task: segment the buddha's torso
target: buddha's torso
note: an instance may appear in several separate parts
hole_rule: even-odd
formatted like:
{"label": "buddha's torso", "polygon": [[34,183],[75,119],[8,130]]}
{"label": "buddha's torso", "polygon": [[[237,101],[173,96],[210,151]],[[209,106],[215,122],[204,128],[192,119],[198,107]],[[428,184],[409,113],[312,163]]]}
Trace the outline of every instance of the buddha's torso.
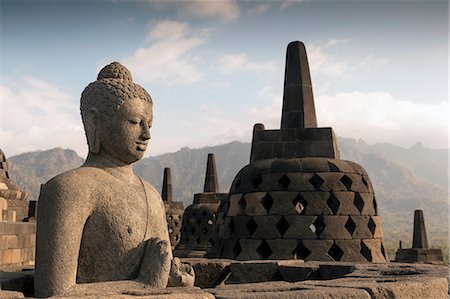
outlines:
{"label": "buddha's torso", "polygon": [[78,283],[114,280],[131,279],[137,276],[144,252],[144,241],[155,236],[168,241],[168,234],[165,219],[165,214],[161,198],[154,188],[146,182],[144,193],[143,183],[130,184],[115,177],[101,169],[95,168],[90,168],[92,175],[85,180],[90,187],[90,199],[93,208],[84,226],[78,261],[77,279]]}

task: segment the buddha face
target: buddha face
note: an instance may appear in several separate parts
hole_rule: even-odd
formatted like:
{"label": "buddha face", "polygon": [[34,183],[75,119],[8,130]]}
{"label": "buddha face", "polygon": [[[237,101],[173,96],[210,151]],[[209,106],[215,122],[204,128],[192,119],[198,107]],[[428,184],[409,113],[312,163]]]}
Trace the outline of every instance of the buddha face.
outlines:
{"label": "buddha face", "polygon": [[126,164],[134,163],[143,157],[150,138],[150,129],[152,125],[153,118],[152,107],[152,103],[137,98],[124,101],[118,110],[108,119],[99,123],[100,141],[100,154],[105,154],[116,160],[118,160]]}

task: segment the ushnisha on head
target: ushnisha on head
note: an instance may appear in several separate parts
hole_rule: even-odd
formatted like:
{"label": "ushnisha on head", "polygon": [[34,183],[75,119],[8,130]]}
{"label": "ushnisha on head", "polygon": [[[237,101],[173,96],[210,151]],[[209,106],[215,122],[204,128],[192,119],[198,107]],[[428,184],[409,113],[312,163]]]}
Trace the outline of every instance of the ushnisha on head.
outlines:
{"label": "ushnisha on head", "polygon": [[[105,143],[111,143],[109,139],[121,134],[129,137],[128,130],[133,134],[134,129],[120,124],[121,120],[120,117],[133,123],[137,121],[141,122],[135,125],[146,126],[147,134],[152,121],[152,98],[141,86],[133,82],[130,71],[118,62],[114,62],[104,67],[99,73],[97,80],[89,84],[82,93],[80,106],[81,114],[85,130],[90,153],[97,154],[103,149],[108,147]],[[139,117],[134,120],[128,119],[132,117],[118,115],[126,113],[133,115],[145,110],[149,116],[144,120]],[[123,142],[141,142],[134,140],[125,140],[117,137],[116,143],[112,146],[114,152]],[[151,137],[135,136],[135,139],[148,139],[143,141],[145,148],[147,140]],[[142,106],[140,110],[135,106]],[[131,163],[135,161],[126,160]],[[123,113],[121,110],[127,110]],[[115,131],[111,128],[114,127]]]}

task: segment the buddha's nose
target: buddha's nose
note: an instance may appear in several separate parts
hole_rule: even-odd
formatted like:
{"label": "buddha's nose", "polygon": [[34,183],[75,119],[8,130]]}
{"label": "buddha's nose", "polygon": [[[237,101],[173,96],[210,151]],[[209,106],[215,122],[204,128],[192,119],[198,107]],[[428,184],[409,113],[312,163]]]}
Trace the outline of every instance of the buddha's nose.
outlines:
{"label": "buddha's nose", "polygon": [[147,126],[143,126],[142,129],[140,137],[143,140],[149,140],[151,137],[150,130]]}

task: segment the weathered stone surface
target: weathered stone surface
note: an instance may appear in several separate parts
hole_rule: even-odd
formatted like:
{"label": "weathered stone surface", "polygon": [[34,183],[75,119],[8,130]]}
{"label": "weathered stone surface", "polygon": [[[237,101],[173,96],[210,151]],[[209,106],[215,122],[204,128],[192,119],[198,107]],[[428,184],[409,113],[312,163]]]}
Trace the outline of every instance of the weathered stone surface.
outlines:
{"label": "weathered stone surface", "polygon": [[230,264],[234,261],[223,259],[214,259],[192,258],[182,258],[182,262],[189,264],[194,268],[196,274],[195,286],[202,288],[212,288],[218,285],[223,282],[223,281],[230,272]]}
{"label": "weathered stone surface", "polygon": [[237,282],[241,283],[258,282],[262,282],[274,280],[278,278],[278,265],[276,261],[248,261],[250,262],[232,263],[230,266],[230,271],[237,280]]}
{"label": "weathered stone surface", "polygon": [[319,265],[319,273],[322,279],[327,279],[325,280],[339,278],[353,272],[356,268],[354,264],[345,264],[341,263],[337,264],[333,264],[329,263],[331,264],[323,264]]}
{"label": "weathered stone surface", "polygon": [[229,285],[213,289],[208,289],[207,291],[212,293],[217,298],[229,299],[233,298],[241,299],[245,298],[252,299],[267,299],[276,298],[289,299],[293,298],[306,299],[344,298],[365,299],[370,299],[371,298],[368,292],[362,289],[344,288],[340,288],[337,290],[334,288],[316,287],[304,286],[296,284],[283,282],[261,282],[259,283],[253,283],[238,285]]}
{"label": "weathered stone surface", "polygon": [[[66,290],[77,289],[80,282],[89,283],[107,281],[123,281],[124,286],[136,279],[148,287],[165,287],[168,283],[183,279],[186,284],[193,283],[193,275],[192,270],[176,263],[172,258],[164,206],[159,193],[149,184],[134,174],[132,164],[143,157],[150,138],[149,128],[153,122],[152,100],[149,94],[140,86],[134,83],[128,70],[117,62],[107,66],[100,71],[97,81],[93,82],[83,91],[81,99],[81,113],[90,152],[83,166],[59,175],[47,182],[41,191],[38,208],[35,289],[36,296],[62,295]],[[97,290],[96,284],[86,284],[79,288]]]}
{"label": "weathered stone surface", "polygon": [[0,298],[5,299],[11,299],[20,298],[24,298],[24,297],[23,293],[15,291],[10,291],[0,290]]}

